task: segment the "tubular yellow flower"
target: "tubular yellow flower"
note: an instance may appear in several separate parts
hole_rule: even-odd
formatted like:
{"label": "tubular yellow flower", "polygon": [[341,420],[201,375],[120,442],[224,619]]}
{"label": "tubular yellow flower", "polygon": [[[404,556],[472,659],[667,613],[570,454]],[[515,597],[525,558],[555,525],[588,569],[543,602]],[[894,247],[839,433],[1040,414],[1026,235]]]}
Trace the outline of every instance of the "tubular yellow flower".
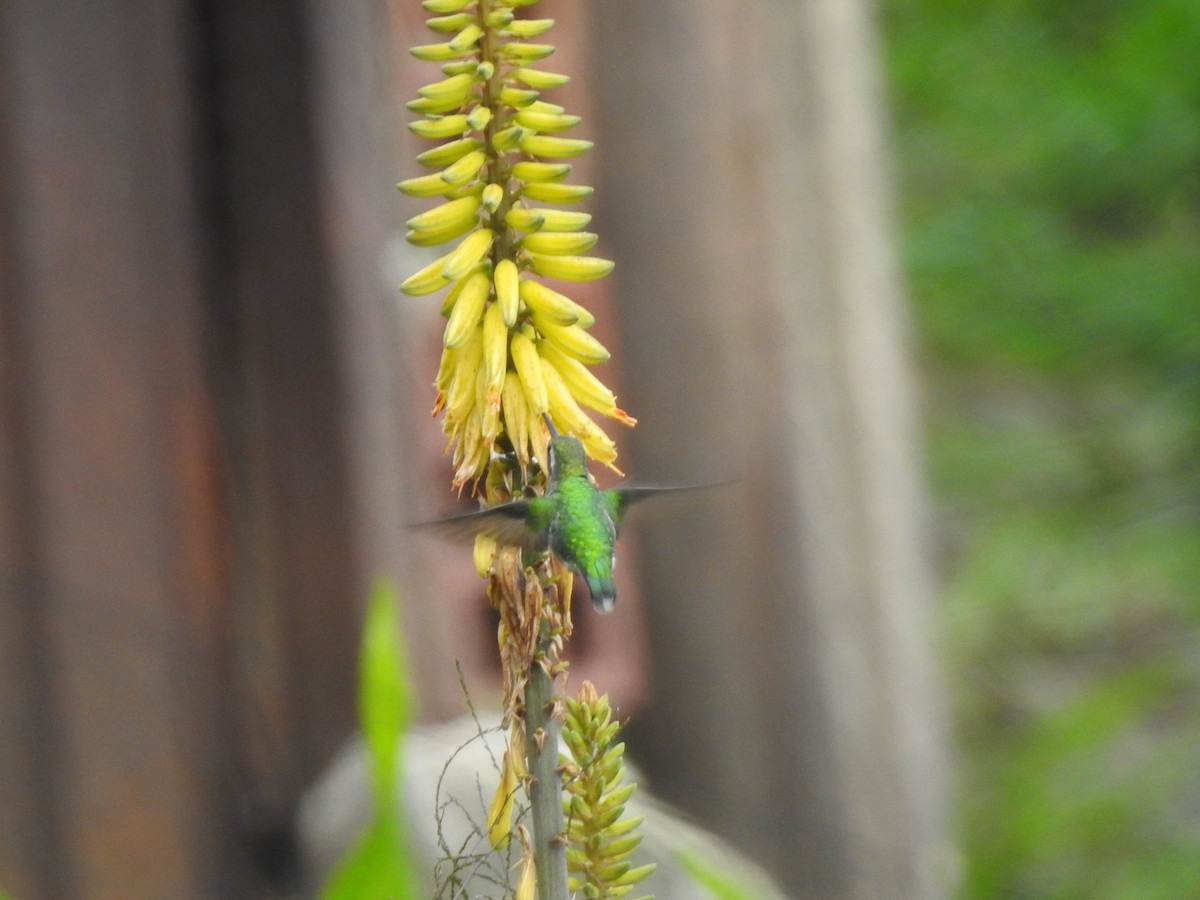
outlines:
{"label": "tubular yellow flower", "polygon": [[419,163],[434,168],[441,168],[454,162],[472,151],[482,147],[481,141],[474,137],[465,137],[458,140],[448,142],[428,151],[419,154],[416,158]]}
{"label": "tubular yellow flower", "polygon": [[532,340],[525,334],[518,332],[513,335],[511,341],[511,355],[526,396],[529,408],[534,416],[541,416],[548,411],[549,405],[545,383],[542,373],[542,363]]}
{"label": "tubular yellow flower", "polygon": [[444,138],[462,134],[468,127],[467,115],[449,115],[415,121],[408,125],[409,129],[419,137],[434,139]]}
{"label": "tubular yellow flower", "polygon": [[475,177],[487,162],[487,155],[481,150],[475,150],[468,153],[442,171],[441,178],[449,184],[458,185],[466,183]]}
{"label": "tubular yellow flower", "polygon": [[587,281],[596,280],[605,276],[613,269],[614,265],[612,261],[595,257],[573,256],[556,256],[531,253],[530,260],[534,270],[545,277],[571,281]]}
{"label": "tubular yellow flower", "polygon": [[593,188],[585,185],[562,184],[551,182],[527,182],[521,190],[523,196],[540,202],[559,203],[570,203],[577,202],[591,195]]}
{"label": "tubular yellow flower", "polygon": [[546,232],[574,232],[583,229],[590,223],[592,216],[588,213],[573,211],[553,209],[537,208],[529,211],[540,215],[542,222],[540,230]]}
{"label": "tubular yellow flower", "polygon": [[616,406],[616,396],[586,366],[564,352],[551,342],[543,341],[537,347],[539,354],[556,368],[569,392],[581,404],[631,427],[636,424],[636,420],[621,409]]}
{"label": "tubular yellow flower", "polygon": [[480,198],[468,196],[449,201],[411,218],[406,223],[409,228],[419,232],[436,232],[466,224],[469,228],[475,221],[476,214],[480,206]]}
{"label": "tubular yellow flower", "polygon": [[443,274],[447,279],[456,280],[463,275],[481,260],[488,251],[495,237],[494,232],[490,229],[482,228],[470,234],[447,258],[443,266]]}
{"label": "tubular yellow flower", "polygon": [[503,322],[506,327],[511,328],[516,324],[520,309],[519,274],[516,264],[511,259],[504,259],[497,263],[494,274],[494,281],[497,304],[500,308]]}
{"label": "tubular yellow flower", "polygon": [[531,156],[553,159],[571,158],[582,155],[593,146],[593,142],[587,140],[564,138],[545,135],[532,135],[525,138],[521,143],[522,150]]}
{"label": "tubular yellow flower", "polygon": [[491,303],[484,314],[483,325],[483,371],[487,387],[487,402],[500,409],[500,395],[505,375],[508,352],[508,329],[503,320],[500,303]]}
{"label": "tubular yellow flower", "polygon": [[473,561],[478,575],[482,578],[486,578],[491,570],[497,551],[497,543],[494,537],[484,534],[480,534],[475,537],[473,549]]}
{"label": "tubular yellow flower", "polygon": [[560,325],[570,325],[579,322],[582,308],[569,298],[547,287],[540,282],[524,278],[520,283],[520,291],[521,297],[532,312],[536,323],[538,319]]}
{"label": "tubular yellow flower", "polygon": [[449,280],[442,275],[442,266],[445,258],[440,258],[407,278],[399,287],[402,292],[415,296],[424,295],[438,290],[448,284]]}
{"label": "tubular yellow flower", "polygon": [[457,12],[466,8],[474,0],[422,0],[422,7],[431,13],[439,15]]}
{"label": "tubular yellow flower", "polygon": [[475,273],[469,277],[458,296],[450,313],[443,339],[444,346],[448,348],[460,347],[473,335],[478,325],[487,299],[489,286],[487,277],[482,273]]}
{"label": "tubular yellow flower", "polygon": [[531,463],[530,448],[530,417],[528,405],[520,379],[516,372],[509,370],[505,374],[502,390],[502,406],[506,431],[521,468],[524,477],[527,473]]}
{"label": "tubular yellow flower", "polygon": [[532,232],[541,229],[545,222],[545,216],[542,210],[537,210],[514,206],[505,214],[505,222],[512,229],[525,232]]}
{"label": "tubular yellow flower", "polygon": [[610,357],[608,350],[595,338],[578,325],[558,325],[538,314],[535,309],[534,321],[538,331],[549,341],[559,347],[562,351],[584,363],[595,364],[606,362]]}
{"label": "tubular yellow flower", "polygon": [[402,192],[410,196],[419,197],[424,197],[444,195],[454,190],[456,186],[448,184],[439,173],[407,179],[398,183],[397,188]]}
{"label": "tubular yellow flower", "polygon": [[531,68],[521,67],[510,71],[509,76],[534,89],[540,90],[549,89],[567,84],[570,80],[569,76]]}
{"label": "tubular yellow flower", "polygon": [[563,256],[575,256],[592,248],[598,240],[598,235],[588,232],[548,232],[542,231],[528,235],[522,239],[522,245],[529,253]]}
{"label": "tubular yellow flower", "polygon": [[572,170],[572,166],[567,163],[553,163],[526,161],[521,161],[513,165],[511,172],[514,178],[527,182],[556,182],[567,176]]}

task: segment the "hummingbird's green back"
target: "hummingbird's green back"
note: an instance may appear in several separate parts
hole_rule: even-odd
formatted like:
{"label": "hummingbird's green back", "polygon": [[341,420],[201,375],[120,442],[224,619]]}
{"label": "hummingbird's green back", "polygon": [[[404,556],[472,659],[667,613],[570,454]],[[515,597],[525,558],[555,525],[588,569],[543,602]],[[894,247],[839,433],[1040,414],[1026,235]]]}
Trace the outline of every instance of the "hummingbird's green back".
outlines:
{"label": "hummingbird's green back", "polygon": [[613,583],[613,559],[615,539],[615,526],[600,491],[592,483],[585,471],[582,476],[559,477],[553,486],[556,511],[550,528],[549,543],[554,553],[578,571],[588,584],[594,604],[605,612],[615,603],[615,587]]}

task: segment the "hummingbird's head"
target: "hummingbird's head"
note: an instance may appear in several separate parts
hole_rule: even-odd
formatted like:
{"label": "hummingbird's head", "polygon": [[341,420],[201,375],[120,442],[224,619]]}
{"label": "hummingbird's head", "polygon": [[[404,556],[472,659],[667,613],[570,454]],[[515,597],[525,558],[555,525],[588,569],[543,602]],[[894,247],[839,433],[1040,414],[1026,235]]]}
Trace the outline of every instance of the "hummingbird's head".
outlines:
{"label": "hummingbird's head", "polygon": [[549,474],[552,479],[567,477],[587,476],[587,471],[585,453],[581,443],[575,438],[564,435],[556,435],[551,438],[549,445]]}

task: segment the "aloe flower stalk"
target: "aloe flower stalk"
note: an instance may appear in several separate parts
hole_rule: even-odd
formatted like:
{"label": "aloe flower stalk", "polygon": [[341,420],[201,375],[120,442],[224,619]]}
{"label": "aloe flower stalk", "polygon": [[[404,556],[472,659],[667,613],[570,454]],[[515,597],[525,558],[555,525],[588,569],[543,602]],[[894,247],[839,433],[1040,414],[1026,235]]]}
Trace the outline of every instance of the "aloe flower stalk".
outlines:
{"label": "aloe flower stalk", "polygon": [[[588,213],[566,208],[591,195],[592,187],[569,183],[573,160],[593,145],[566,135],[581,120],[541,95],[568,82],[566,76],[537,67],[555,48],[536,40],[551,29],[554,20],[518,17],[517,10],[538,0],[422,0],[438,40],[410,49],[416,58],[441,65],[441,77],[419,89],[408,108],[422,117],[408,125],[416,135],[438,143],[417,156],[418,163],[434,171],[401,181],[399,189],[413,198],[437,198],[437,203],[407,220],[409,242],[425,248],[455,243],[403,282],[401,291],[417,297],[443,292],[440,309],[446,320],[433,409],[453,450],[453,487],[480,492],[485,507],[546,490],[550,428],[578,439],[589,457],[615,470],[616,446],[586,410],[631,426],[636,424],[590,367],[608,360],[609,352],[588,330],[596,321],[590,312],[544,279],[579,283],[604,277],[613,269],[612,261],[587,255],[597,242]],[[522,847],[517,896],[532,896],[534,875],[540,900],[566,900],[568,847],[576,834],[564,825],[559,749],[563,702],[555,694],[555,679],[564,669],[562,649],[571,632],[571,572],[552,554],[533,559],[482,534],[475,540],[474,563],[499,614],[498,644],[502,667],[505,719],[511,730],[499,786],[488,814],[487,836],[494,847],[505,847],[516,832]],[[514,818],[516,785],[521,784],[529,798],[532,832]],[[621,759],[602,755],[610,781]],[[625,872],[620,885],[637,880]]]}

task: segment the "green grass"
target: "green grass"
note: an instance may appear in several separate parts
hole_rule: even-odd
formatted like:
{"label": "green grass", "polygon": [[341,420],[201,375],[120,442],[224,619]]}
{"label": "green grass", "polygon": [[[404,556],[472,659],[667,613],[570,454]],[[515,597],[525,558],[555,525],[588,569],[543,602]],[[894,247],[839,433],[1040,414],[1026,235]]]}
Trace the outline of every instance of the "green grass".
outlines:
{"label": "green grass", "polygon": [[930,477],[936,493],[944,580],[940,632],[961,761],[955,822],[967,862],[963,897],[1130,898],[1200,896],[1200,530],[1200,15],[1189,0],[1101,0],[1092,4],[1023,0],[892,0],[883,4],[899,176],[904,254],[927,388]]}

